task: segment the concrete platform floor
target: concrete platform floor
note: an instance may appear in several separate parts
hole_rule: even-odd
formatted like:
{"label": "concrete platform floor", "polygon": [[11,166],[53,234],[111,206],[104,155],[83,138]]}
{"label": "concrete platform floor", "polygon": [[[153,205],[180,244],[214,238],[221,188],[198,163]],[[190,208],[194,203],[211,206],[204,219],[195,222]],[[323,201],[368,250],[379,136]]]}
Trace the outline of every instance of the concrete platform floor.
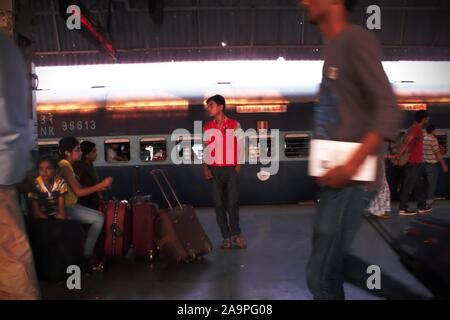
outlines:
{"label": "concrete platform floor", "polygon": [[[310,250],[314,205],[279,205],[275,206],[255,206],[241,207],[241,224],[244,236],[248,239],[249,245],[247,250],[233,250],[225,251],[220,249],[221,239],[212,208],[197,208],[198,216],[215,246],[214,251],[202,260],[195,263],[180,265],[171,265],[160,262],[151,263],[144,260],[125,260],[109,262],[104,273],[82,276],[81,290],[67,290],[65,283],[53,284],[41,283],[41,288],[44,299],[152,299],[163,300],[167,299],[182,300],[212,299],[263,300],[269,299],[280,300],[300,300],[312,298],[307,289],[305,278],[305,268]],[[401,265],[396,255],[375,232],[366,221],[364,221],[353,244],[353,252],[347,261],[345,290],[347,299],[357,300],[398,299],[429,299],[433,296],[410,274]],[[380,266],[382,271],[381,290],[371,291],[364,287],[368,276],[366,272],[367,266],[374,264]],[[394,235],[399,234],[412,217],[400,217],[394,209],[393,219],[382,222]],[[438,201],[431,216],[450,219],[450,201]]]}

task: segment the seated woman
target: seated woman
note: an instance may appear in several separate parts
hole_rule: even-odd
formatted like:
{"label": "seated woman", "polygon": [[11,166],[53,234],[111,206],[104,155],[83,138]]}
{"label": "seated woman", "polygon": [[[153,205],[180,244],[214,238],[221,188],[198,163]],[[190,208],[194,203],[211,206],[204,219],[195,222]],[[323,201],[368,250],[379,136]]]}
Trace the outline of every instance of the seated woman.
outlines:
{"label": "seated woman", "polygon": [[67,192],[67,186],[63,178],[57,175],[58,165],[57,161],[51,156],[43,156],[38,162],[38,166],[39,176],[36,178],[33,189],[28,195],[28,197],[31,201],[32,217],[35,219],[46,219],[51,218],[64,219],[66,218],[65,207],[65,195]]}
{"label": "seated woman", "polygon": [[[100,181],[94,165],[93,165],[97,158],[97,152],[95,143],[88,141],[83,141],[80,146],[82,153],[82,157],[81,161],[75,163],[73,167],[79,182],[82,187],[91,187],[97,185]],[[100,206],[100,202],[102,198],[101,192],[96,192],[78,199],[78,203],[83,206],[96,210],[98,210]]]}
{"label": "seated woman", "polygon": [[74,137],[65,137],[60,140],[59,147],[60,160],[59,165],[61,169],[61,174],[68,186],[68,191],[65,197],[66,205],[66,211],[69,218],[84,224],[89,224],[90,226],[87,236],[84,249],[84,254],[88,264],[94,271],[103,271],[103,264],[95,257],[94,252],[95,245],[103,228],[104,220],[103,215],[97,210],[91,209],[78,204],[78,198],[102,191],[106,190],[111,187],[112,182],[112,178],[108,177],[96,185],[89,187],[81,187],[77,179],[73,167],[75,163],[81,160],[81,151],[79,141]]}

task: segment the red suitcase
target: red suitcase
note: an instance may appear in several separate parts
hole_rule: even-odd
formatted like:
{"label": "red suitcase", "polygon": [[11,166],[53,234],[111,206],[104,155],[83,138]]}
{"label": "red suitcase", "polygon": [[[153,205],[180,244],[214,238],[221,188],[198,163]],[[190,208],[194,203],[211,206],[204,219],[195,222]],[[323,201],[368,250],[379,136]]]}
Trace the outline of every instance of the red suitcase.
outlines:
{"label": "red suitcase", "polygon": [[131,242],[131,227],[132,227],[130,211],[128,201],[110,200],[105,207],[104,218],[105,216],[104,229],[104,249],[106,257],[118,257],[125,256],[130,248]]}
{"label": "red suitcase", "polygon": [[135,257],[147,257],[151,260],[155,259],[156,249],[156,245],[154,237],[154,220],[157,213],[157,206],[151,202],[149,197],[138,196],[131,199],[132,225],[133,223],[132,232],[132,244]]}

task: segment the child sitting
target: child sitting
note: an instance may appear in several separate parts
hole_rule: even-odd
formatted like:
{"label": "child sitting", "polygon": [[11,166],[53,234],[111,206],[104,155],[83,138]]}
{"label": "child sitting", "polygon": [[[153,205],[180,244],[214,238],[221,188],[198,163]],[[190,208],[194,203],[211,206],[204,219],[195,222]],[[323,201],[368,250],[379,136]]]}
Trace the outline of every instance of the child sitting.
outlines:
{"label": "child sitting", "polygon": [[35,219],[46,219],[51,218],[62,219],[66,219],[65,208],[65,199],[64,197],[67,192],[67,186],[63,178],[56,174],[59,167],[57,161],[51,156],[43,156],[38,162],[39,175],[36,179],[34,185],[34,190],[29,193],[28,197],[31,201],[32,217]]}

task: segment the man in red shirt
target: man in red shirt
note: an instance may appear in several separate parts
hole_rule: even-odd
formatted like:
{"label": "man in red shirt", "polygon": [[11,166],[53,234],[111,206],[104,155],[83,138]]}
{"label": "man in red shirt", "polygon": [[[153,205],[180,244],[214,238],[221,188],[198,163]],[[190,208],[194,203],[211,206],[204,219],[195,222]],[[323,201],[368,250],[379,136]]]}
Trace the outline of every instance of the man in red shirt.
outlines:
{"label": "man in red shirt", "polygon": [[238,158],[238,144],[236,136],[236,130],[240,128],[240,124],[235,120],[228,118],[225,114],[226,103],[224,97],[219,95],[215,95],[206,100],[207,104],[206,109],[209,115],[213,120],[204,125],[204,134],[205,147],[204,158],[205,162],[204,167],[204,174],[206,179],[211,182],[217,221],[223,237],[222,249],[231,249],[233,245],[241,249],[245,249],[247,245],[246,241],[241,235],[241,231],[239,226],[238,181],[238,177],[241,167]]}
{"label": "man in red shirt", "polygon": [[[405,144],[400,153],[401,156],[408,149],[410,153],[409,161],[405,168],[405,174],[400,194],[399,215],[414,215],[418,213],[427,213],[431,211],[431,207],[427,206],[426,201],[424,173],[423,146],[423,138],[424,140],[423,129],[428,121],[428,113],[424,110],[419,110],[415,116],[415,123],[409,128],[407,138]],[[418,204],[418,211],[410,210],[408,208],[408,201],[414,189],[415,189],[415,198]]]}

